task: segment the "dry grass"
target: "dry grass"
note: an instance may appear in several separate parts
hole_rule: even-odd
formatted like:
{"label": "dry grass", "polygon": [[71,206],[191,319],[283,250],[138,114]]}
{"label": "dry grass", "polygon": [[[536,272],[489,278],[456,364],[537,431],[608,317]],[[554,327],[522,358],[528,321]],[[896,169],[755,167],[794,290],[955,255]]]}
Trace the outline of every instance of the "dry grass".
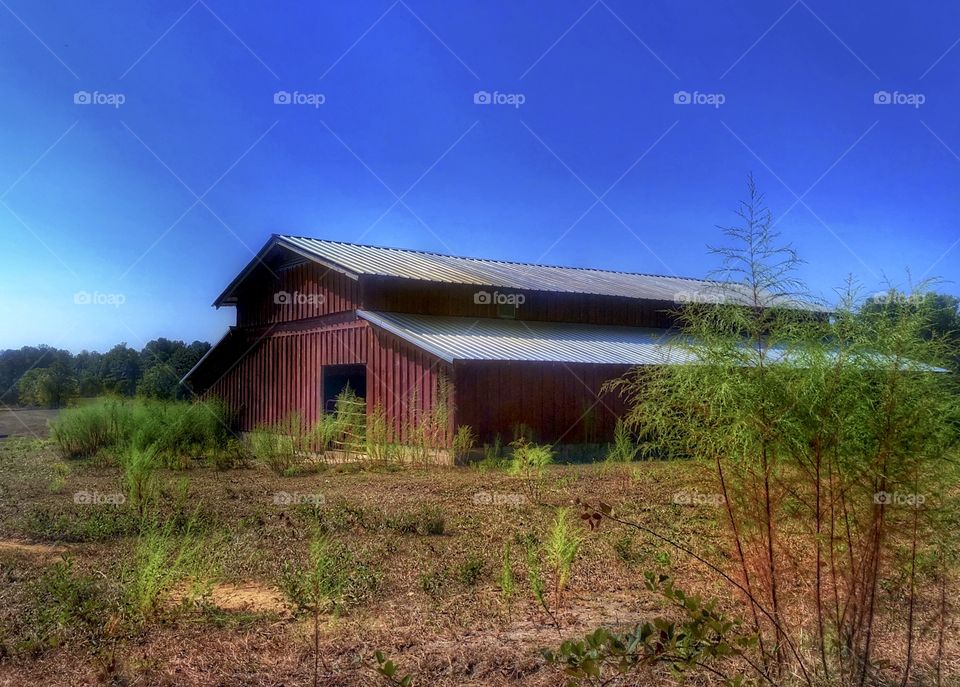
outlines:
{"label": "dry grass", "polygon": [[[558,631],[530,597],[525,584],[522,551],[526,537],[544,537],[558,506],[570,506],[576,498],[607,501],[623,517],[640,521],[722,562],[724,537],[714,505],[674,505],[674,494],[702,490],[695,467],[682,463],[644,463],[631,466],[559,466],[550,468],[540,504],[504,505],[524,493],[522,480],[500,472],[453,469],[370,472],[341,467],[285,478],[263,469],[195,470],[163,473],[167,486],[159,502],[163,519],[194,515],[216,578],[199,604],[173,609],[141,627],[119,633],[106,649],[71,641],[32,657],[16,652],[16,638],[30,603],[30,588],[68,547],[77,572],[105,581],[120,579],[136,539],[122,528],[105,527],[92,517],[97,510],[123,518],[125,507],[74,504],[75,491],[114,493],[121,489],[118,469],[74,462],[59,494],[49,488],[59,462],[49,444],[16,439],[0,445],[0,638],[9,655],[0,655],[0,684],[312,685],[312,630],[309,617],[297,616],[280,591],[284,564],[305,565],[313,528],[320,527],[331,540],[345,544],[354,558],[376,573],[370,592],[338,617],[325,617],[321,631],[321,685],[376,685],[372,654],[379,649],[418,679],[416,685],[558,685],[563,681],[542,661],[537,650],[559,644]],[[660,598],[644,590],[642,570],[668,570],[683,588],[721,598],[726,609],[739,613],[743,607],[697,563],[640,535],[606,523],[595,533],[586,533],[559,618],[563,637],[575,637],[602,624],[631,624],[665,610]],[[512,542],[519,590],[509,618],[494,581],[505,542]],[[484,562],[479,579],[471,585],[459,571],[471,556]],[[960,680],[956,630],[947,651],[953,680]],[[191,480],[185,497],[175,498],[173,483],[184,476]],[[902,595],[890,588],[881,601],[895,611]],[[792,564],[803,565],[807,555],[799,543]],[[672,677],[655,675],[650,685],[673,685]],[[70,523],[67,538],[59,535],[51,523]],[[920,656],[930,656],[930,640],[925,638]],[[893,619],[884,630],[892,634],[901,623]]]}

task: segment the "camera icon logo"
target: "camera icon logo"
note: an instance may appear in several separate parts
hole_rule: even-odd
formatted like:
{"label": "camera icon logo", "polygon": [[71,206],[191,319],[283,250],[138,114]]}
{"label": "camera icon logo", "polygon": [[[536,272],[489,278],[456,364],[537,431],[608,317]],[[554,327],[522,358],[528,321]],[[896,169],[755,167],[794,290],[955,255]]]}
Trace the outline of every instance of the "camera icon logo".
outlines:
{"label": "camera icon logo", "polygon": [[73,300],[75,304],[80,305],[88,305],[92,303],[92,296],[89,292],[81,291],[74,294]]}
{"label": "camera icon logo", "polygon": [[882,105],[891,104],[892,100],[891,93],[886,91],[878,91],[874,93],[873,100],[874,104]]}
{"label": "camera icon logo", "polygon": [[887,492],[881,491],[874,494],[874,503],[879,505],[883,505],[891,503],[891,495]]}
{"label": "camera icon logo", "polygon": [[273,96],[273,100],[274,104],[284,105],[291,104],[292,98],[290,92],[284,91],[276,91]]}
{"label": "camera icon logo", "polygon": [[274,294],[274,303],[277,305],[288,305],[292,303],[292,297],[290,293],[285,291],[279,291]]}
{"label": "camera icon logo", "polygon": [[474,104],[483,105],[487,105],[492,103],[492,97],[490,92],[485,91],[481,90],[474,93],[473,98]]}
{"label": "camera icon logo", "polygon": [[73,98],[74,104],[82,105],[86,105],[91,104],[92,98],[91,93],[86,91],[81,90],[74,93]]}
{"label": "camera icon logo", "polygon": [[684,105],[691,104],[692,100],[691,94],[686,91],[679,91],[674,93],[673,99],[674,104]]}
{"label": "camera icon logo", "polygon": [[488,305],[492,304],[493,300],[492,294],[489,292],[481,290],[474,294],[474,303],[480,305]]}

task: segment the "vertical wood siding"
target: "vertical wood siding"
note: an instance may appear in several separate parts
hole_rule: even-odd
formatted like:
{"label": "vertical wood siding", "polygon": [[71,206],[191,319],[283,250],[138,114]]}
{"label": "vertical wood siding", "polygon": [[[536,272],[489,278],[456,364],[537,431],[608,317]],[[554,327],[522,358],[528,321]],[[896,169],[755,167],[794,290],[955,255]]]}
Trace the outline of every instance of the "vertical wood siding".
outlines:
{"label": "vertical wood siding", "polygon": [[[668,302],[642,301],[628,298],[536,291],[501,289],[504,293],[521,293],[526,300],[517,310],[517,319],[540,321],[554,321],[664,328],[674,326],[676,305]],[[406,279],[391,279],[363,276],[360,280],[363,306],[367,310],[450,316],[479,317],[497,317],[496,305],[476,304],[474,296],[479,291],[494,292],[495,288],[466,285],[442,284]]]}
{"label": "vertical wood siding", "polygon": [[624,403],[618,395],[600,392],[604,382],[620,376],[628,370],[628,366],[514,362],[459,362],[455,365],[456,409],[456,423],[471,426],[481,442],[491,442],[497,433],[506,442],[512,440],[516,423],[523,423],[532,429],[536,440],[572,444],[605,442],[612,439],[616,419],[624,413]]}
{"label": "vertical wood siding", "polygon": [[247,352],[231,368],[211,385],[206,393],[221,397],[234,412],[236,425],[240,431],[250,431],[259,425],[276,423],[296,412],[310,427],[322,412],[322,373],[324,365],[365,364],[367,373],[367,412],[380,403],[397,437],[402,441],[404,429],[435,407],[441,375],[452,383],[452,371],[446,363],[388,333],[376,331],[363,320],[355,320],[345,324],[309,329],[271,332],[259,340],[251,339],[243,349]]}
{"label": "vertical wood siding", "polygon": [[[237,324],[241,327],[257,326],[312,318],[357,309],[359,301],[359,287],[357,282],[341,273],[314,263],[308,263],[275,272],[277,279],[263,269],[247,281],[238,298],[237,311]],[[289,302],[277,302],[278,298]]]}

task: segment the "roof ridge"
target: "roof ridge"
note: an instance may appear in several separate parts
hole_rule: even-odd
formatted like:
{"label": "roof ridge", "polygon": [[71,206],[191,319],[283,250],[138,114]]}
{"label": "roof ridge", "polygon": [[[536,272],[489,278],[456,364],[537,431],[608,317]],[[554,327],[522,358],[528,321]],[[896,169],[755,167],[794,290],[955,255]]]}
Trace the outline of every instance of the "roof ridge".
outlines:
{"label": "roof ridge", "polygon": [[633,272],[593,267],[583,267],[543,264],[542,263],[515,261],[450,254],[418,249],[383,246],[288,234],[274,234],[279,238],[296,239],[350,246],[424,255],[449,258],[453,258],[480,262],[564,270],[590,271],[633,276],[653,277],[722,285],[724,282],[713,279],[639,272]]}

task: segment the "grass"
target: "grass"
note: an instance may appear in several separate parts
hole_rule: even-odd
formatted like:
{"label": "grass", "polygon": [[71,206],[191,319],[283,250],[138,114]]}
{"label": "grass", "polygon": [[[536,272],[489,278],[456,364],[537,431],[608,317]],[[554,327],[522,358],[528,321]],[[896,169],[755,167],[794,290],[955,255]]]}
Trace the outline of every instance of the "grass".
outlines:
{"label": "grass", "polygon": [[184,468],[225,448],[230,437],[227,411],[219,401],[177,402],[136,399],[128,400],[106,398],[65,409],[51,425],[51,437],[62,456],[67,459],[95,458],[111,451],[122,452],[130,448],[149,449],[155,452],[158,460],[168,467]]}
{"label": "grass", "polygon": [[351,606],[362,602],[376,591],[380,583],[381,573],[370,563],[361,561],[342,543],[333,542],[321,533],[315,533],[310,543],[308,559],[301,568],[288,561],[284,562],[278,583],[279,587],[292,605],[301,612],[328,613],[340,612]]}
{"label": "grass", "polygon": [[[0,683],[68,685],[87,683],[204,685],[212,679],[221,684],[310,684],[314,642],[311,606],[320,597],[324,611],[319,636],[322,684],[377,685],[372,652],[381,650],[423,685],[547,686],[558,682],[539,657],[539,649],[559,645],[556,627],[536,596],[556,615],[564,638],[579,638],[603,624],[629,624],[661,607],[659,598],[646,590],[642,570],[668,570],[684,589],[710,599],[726,588],[693,560],[636,531],[604,521],[594,532],[580,523],[578,510],[557,511],[577,499],[608,502],[618,516],[647,525],[715,560],[722,560],[723,525],[714,507],[672,503],[676,492],[707,491],[694,462],[637,462],[627,480],[600,465],[548,465],[542,469],[542,501],[507,507],[473,500],[476,493],[519,494],[525,479],[502,470],[329,470],[284,476],[256,463],[225,472],[198,464],[185,476],[159,463],[153,471],[159,485],[143,518],[129,501],[121,506],[73,502],[76,491],[115,494],[123,481],[123,466],[74,460],[58,494],[49,485],[63,459],[55,442],[0,441],[0,653]],[[903,627],[902,570],[881,584],[878,600],[887,619],[877,638],[879,647]],[[276,492],[324,495],[324,505],[276,505],[271,496]],[[956,566],[947,567],[947,599],[960,589]],[[567,571],[561,606],[554,602],[556,571]],[[939,567],[931,564],[921,571],[930,588],[936,591]],[[721,598],[726,610],[742,614],[742,603],[727,594]],[[673,684],[669,675],[651,674],[646,684],[657,687]],[[946,665],[943,685],[957,682],[956,662]],[[960,656],[960,639],[948,633],[949,657]],[[797,546],[795,565],[809,565],[803,546]],[[917,639],[928,650],[937,637],[933,631]],[[930,665],[920,665],[927,684],[935,684]],[[115,659],[112,678],[98,678]],[[62,566],[61,553],[69,555],[69,569]],[[580,540],[572,558],[570,540]]]}
{"label": "grass", "polygon": [[206,571],[204,567],[203,541],[191,532],[189,526],[184,534],[177,533],[172,526],[150,523],[142,531],[136,545],[131,564],[126,574],[125,600],[135,618],[146,621],[159,613],[175,586],[185,581],[190,583],[190,589],[185,597],[188,601],[196,596],[196,592],[203,584]]}

